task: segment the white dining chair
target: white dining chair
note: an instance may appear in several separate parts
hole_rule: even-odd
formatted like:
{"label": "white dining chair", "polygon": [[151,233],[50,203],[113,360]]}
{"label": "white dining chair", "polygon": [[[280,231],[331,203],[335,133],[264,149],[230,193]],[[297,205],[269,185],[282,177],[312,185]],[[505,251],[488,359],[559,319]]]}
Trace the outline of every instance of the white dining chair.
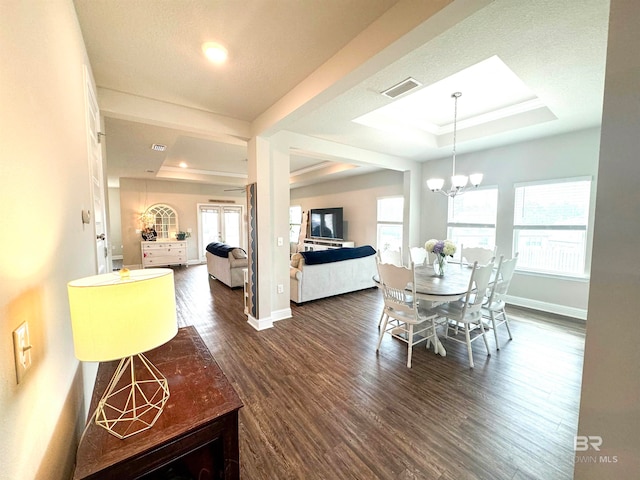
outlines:
{"label": "white dining chair", "polygon": [[399,266],[403,266],[402,248],[398,247],[397,249],[383,249],[378,251],[380,254],[380,258],[383,263],[393,264]]}
{"label": "white dining chair", "polygon": [[[482,266],[478,266],[478,262],[474,262],[466,294],[462,300],[442,304],[432,310],[438,317],[436,323],[444,325],[445,329],[445,339],[449,339],[457,342],[466,344],[467,348],[470,368],[474,367],[472,348],[472,342],[479,338],[483,339],[488,355],[490,355],[489,347],[486,338],[486,331],[482,319],[482,307],[484,298],[492,276],[494,264],[490,262]],[[459,326],[463,326],[464,340],[458,338]],[[454,332],[452,336],[448,336],[450,332]]]}
{"label": "white dining chair", "polygon": [[388,263],[379,263],[380,286],[382,291],[384,303],[383,316],[383,323],[377,343],[376,352],[379,352],[382,340],[385,333],[408,344],[407,367],[411,369],[413,346],[427,340],[426,346],[428,350],[432,339],[437,353],[437,339],[434,321],[437,315],[431,310],[426,315],[424,311],[419,311],[415,291],[415,273],[413,261],[409,267],[399,266]]}
{"label": "white dining chair", "polygon": [[[382,273],[380,268],[380,264],[389,264],[397,266],[402,266],[402,261],[400,251],[394,250],[378,250],[376,253],[376,262],[378,274],[379,282],[379,288],[381,288],[382,282]],[[379,330],[383,322],[384,314],[384,307],[378,322],[378,328]],[[387,254],[383,255],[385,251]]]}
{"label": "white dining chair", "polygon": [[501,255],[498,265],[494,283],[490,286],[488,295],[485,299],[482,309],[482,315],[486,318],[490,319],[495,338],[496,350],[500,349],[497,331],[497,327],[504,324],[506,327],[510,340],[513,339],[510,328],[508,317],[505,310],[505,300],[516,266],[518,254],[517,252],[513,258],[505,260]]}
{"label": "white dining chair", "polygon": [[464,247],[464,243],[460,245],[460,266],[469,266],[476,262],[480,265],[484,265],[495,261],[497,246],[492,249],[484,247]]}
{"label": "white dining chair", "polygon": [[410,247],[410,258],[412,262],[413,262],[415,266],[422,265],[420,266],[429,264],[429,254],[427,250],[423,247]]}

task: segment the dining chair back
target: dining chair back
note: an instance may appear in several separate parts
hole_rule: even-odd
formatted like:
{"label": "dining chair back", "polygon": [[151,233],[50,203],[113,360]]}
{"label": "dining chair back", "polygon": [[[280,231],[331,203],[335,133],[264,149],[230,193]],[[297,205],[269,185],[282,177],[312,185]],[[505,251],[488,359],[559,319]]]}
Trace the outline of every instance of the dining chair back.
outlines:
{"label": "dining chair back", "polygon": [[429,254],[424,247],[410,247],[410,254],[411,260],[416,266],[421,265],[421,266],[429,263]]}
{"label": "dining chair back", "polygon": [[402,249],[403,248],[399,247],[396,249],[387,249],[377,250],[380,254],[380,258],[382,263],[388,263],[393,264],[399,266],[403,266]]}
{"label": "dining chair back", "polygon": [[[442,304],[434,309],[439,319],[444,319],[445,333],[445,338],[467,344],[468,355],[470,367],[474,367],[471,343],[479,338],[483,339],[488,355],[490,355],[489,349],[482,320],[482,311],[483,301],[493,273],[493,262],[480,266],[476,260],[473,265],[467,291],[462,300]],[[463,327],[465,337],[464,340],[457,338],[460,326]],[[455,332],[453,336],[448,336],[451,331]]]}
{"label": "dining chair back", "polygon": [[464,243],[460,245],[460,265],[471,265],[476,262],[480,265],[485,265],[495,260],[497,246],[492,249],[483,247],[464,247]]}
{"label": "dining chair back", "polygon": [[428,349],[432,339],[436,339],[434,320],[437,314],[433,313],[428,315],[423,312],[419,312],[415,289],[415,269],[412,261],[409,267],[399,266],[389,263],[378,263],[379,279],[384,303],[383,312],[383,323],[378,340],[376,352],[379,352],[382,340],[385,333],[389,334],[393,337],[408,344],[407,367],[411,368],[413,346],[425,340]]}
{"label": "dining chair back", "polygon": [[506,260],[501,255],[496,273],[495,280],[489,289],[489,292],[483,305],[482,312],[483,316],[490,319],[495,338],[496,350],[500,349],[497,331],[497,327],[504,324],[506,327],[510,341],[512,338],[508,317],[505,310],[505,298],[507,294],[516,268],[518,253],[516,253],[514,257]]}
{"label": "dining chair back", "polygon": [[[382,284],[382,273],[380,268],[380,264],[390,264],[398,266],[402,266],[401,250],[378,250],[375,255],[379,281],[380,279],[379,288]],[[378,330],[381,327],[384,316],[384,309],[379,319],[378,326]]]}

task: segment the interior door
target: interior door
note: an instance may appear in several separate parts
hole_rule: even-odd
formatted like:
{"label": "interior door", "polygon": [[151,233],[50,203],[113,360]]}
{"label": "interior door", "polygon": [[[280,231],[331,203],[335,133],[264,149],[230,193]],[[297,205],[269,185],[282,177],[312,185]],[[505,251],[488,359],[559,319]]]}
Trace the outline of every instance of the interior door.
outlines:
{"label": "interior door", "polygon": [[93,218],[94,230],[96,241],[96,269],[98,274],[106,273],[110,265],[107,236],[105,197],[103,178],[103,170],[102,153],[100,143],[100,114],[96,96],[91,80],[85,65],[84,74],[85,86],[87,135],[90,179],[90,184],[93,207],[91,214]]}

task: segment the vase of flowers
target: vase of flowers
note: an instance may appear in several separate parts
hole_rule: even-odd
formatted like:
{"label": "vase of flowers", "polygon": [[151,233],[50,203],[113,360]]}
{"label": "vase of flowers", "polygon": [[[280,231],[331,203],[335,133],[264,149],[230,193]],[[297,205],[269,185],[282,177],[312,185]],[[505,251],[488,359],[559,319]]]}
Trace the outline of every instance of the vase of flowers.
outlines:
{"label": "vase of flowers", "polygon": [[456,250],[456,245],[449,240],[442,240],[430,239],[425,244],[425,248],[429,253],[434,253],[436,258],[433,265],[436,275],[440,276],[444,276],[447,264],[447,257],[452,257]]}

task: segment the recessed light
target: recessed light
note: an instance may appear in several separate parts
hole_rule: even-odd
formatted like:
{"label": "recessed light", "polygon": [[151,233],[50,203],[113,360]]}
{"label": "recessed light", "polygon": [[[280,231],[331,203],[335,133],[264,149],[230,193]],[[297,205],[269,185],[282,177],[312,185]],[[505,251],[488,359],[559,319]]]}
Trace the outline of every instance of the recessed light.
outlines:
{"label": "recessed light", "polygon": [[158,144],[152,144],[151,147],[152,150],[159,151],[165,151],[167,147],[166,145]]}
{"label": "recessed light", "polygon": [[179,163],[179,166],[182,168],[187,168],[188,166],[186,162],[183,161]]}
{"label": "recessed light", "polygon": [[228,56],[228,52],[226,48],[218,43],[214,42],[207,42],[202,45],[202,49],[206,57],[212,62],[216,64],[221,64],[225,62]]}

